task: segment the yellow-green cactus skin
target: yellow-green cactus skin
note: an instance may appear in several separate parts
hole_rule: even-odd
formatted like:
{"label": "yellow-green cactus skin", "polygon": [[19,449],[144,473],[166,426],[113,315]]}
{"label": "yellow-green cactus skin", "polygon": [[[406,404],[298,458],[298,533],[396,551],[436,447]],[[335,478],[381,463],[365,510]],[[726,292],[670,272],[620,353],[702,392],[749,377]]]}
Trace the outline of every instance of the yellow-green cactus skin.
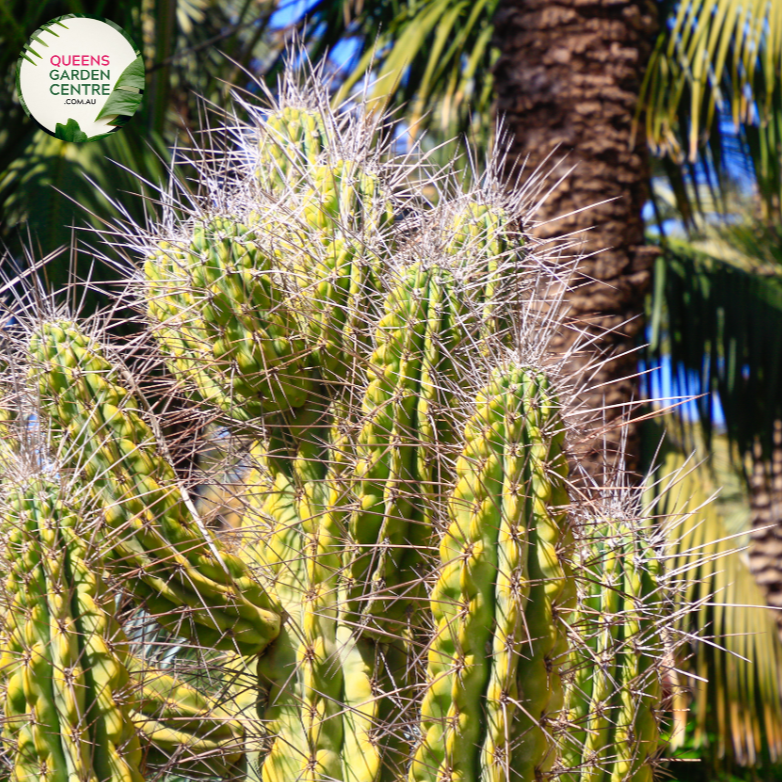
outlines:
{"label": "yellow-green cactus skin", "polygon": [[574,385],[545,344],[558,318],[556,293],[568,270],[522,227],[535,216],[517,213],[529,191],[498,192],[495,167],[468,192],[453,171],[435,171],[424,154],[401,157],[387,117],[359,102],[331,110],[327,90],[314,96],[287,75],[271,111],[246,111],[253,125],[224,128],[237,146],[218,144],[194,166],[204,190],[162,198],[161,213],[120,244],[138,250],[121,304],[131,300],[140,321],[119,320],[116,307],[83,326],[42,283],[20,293],[0,365],[0,478],[6,494],[0,501],[0,680],[11,782],[126,782],[179,777],[263,782],[650,782],[659,753],[660,661],[665,658],[665,558],[646,519],[595,513],[568,472],[565,437]]}
{"label": "yellow-green cactus skin", "polygon": [[277,194],[294,185],[300,180],[308,168],[316,164],[322,152],[330,146],[329,119],[320,111],[303,107],[286,106],[269,113],[261,129],[259,143],[258,179],[262,187]]}
{"label": "yellow-green cactus skin", "polygon": [[513,728],[514,751],[512,758],[513,767],[530,779],[550,771],[556,759],[550,735],[564,703],[561,670],[566,661],[568,650],[568,634],[565,623],[575,603],[576,588],[569,564],[572,558],[572,537],[567,518],[569,499],[565,486],[568,468],[563,450],[564,433],[557,400],[544,373],[537,373],[531,389],[528,418],[530,483],[529,494],[531,505],[529,575],[531,586],[524,622],[528,636],[525,650],[524,676],[519,685],[521,709]]}
{"label": "yellow-green cactus skin", "polygon": [[[587,741],[597,740],[599,723],[608,717],[608,713],[603,711],[603,701],[609,697],[615,661],[611,657],[615,608],[619,596],[615,558],[602,537],[594,535],[577,551],[575,567],[579,575],[576,604],[569,621],[572,632],[582,639],[582,646],[572,644],[562,681],[565,693],[563,715],[567,728],[563,733],[559,762],[567,772],[562,778],[571,782],[579,778],[582,772],[582,759]],[[602,608],[609,608],[610,612],[607,616],[601,613]],[[595,664],[603,666],[600,670],[595,669]],[[608,687],[608,692],[601,692],[604,687]]]}
{"label": "yellow-green cactus skin", "polygon": [[[269,443],[253,448],[257,461],[251,481],[267,490],[247,496],[250,502],[245,539],[271,571],[274,592],[289,617],[276,644],[261,659],[257,668],[267,696],[261,710],[272,740],[268,755],[262,760],[261,777],[265,782],[276,782],[289,779],[315,780],[345,778],[375,780],[380,767],[380,751],[368,738],[376,717],[377,699],[372,696],[371,681],[382,668],[372,646],[341,621],[340,592],[341,555],[346,511],[340,507],[346,492],[346,441],[342,405],[338,402],[316,410],[309,417],[296,417],[286,427],[296,444],[290,463],[269,457]],[[266,516],[266,536],[257,532],[264,527],[262,516]]]}
{"label": "yellow-green cactus skin", "polygon": [[515,227],[513,217],[502,207],[467,199],[464,203],[459,204],[451,219],[446,225],[446,252],[455,256],[470,259],[471,274],[481,289],[482,336],[487,337],[502,335],[510,326],[506,319],[499,317],[501,309],[498,302],[508,294],[503,289],[503,279],[512,281],[516,275],[508,274],[509,268],[516,261],[523,245],[523,238],[520,231]]}
{"label": "yellow-green cactus skin", "polygon": [[568,771],[563,778],[577,782],[625,782],[638,779],[651,781],[659,740],[660,672],[654,668],[654,660],[664,646],[657,627],[648,619],[661,610],[660,558],[649,540],[622,519],[595,519],[587,533],[588,553],[584,558],[584,588],[573,630],[584,642],[571,651],[570,663],[575,674],[569,683],[566,698],[569,706],[568,721],[571,725],[562,754],[561,766]]}
{"label": "yellow-green cactus skin", "polygon": [[206,401],[216,405],[234,419],[247,420],[262,414],[301,407],[312,387],[311,368],[312,358],[297,330],[299,324],[285,306],[283,295],[273,279],[274,259],[258,246],[251,227],[230,218],[218,218],[195,225],[189,242],[162,242],[144,265],[149,315],[155,325],[154,333],[173,373]]}
{"label": "yellow-green cactus skin", "polygon": [[[296,583],[289,587],[295,594],[295,614],[286,630],[289,635],[289,657],[281,663],[288,669],[269,671],[266,675],[271,684],[270,715],[274,717],[284,705],[271,699],[290,700],[290,693],[284,693],[286,686],[294,690],[296,702],[288,706],[285,729],[279,731],[263,768],[263,780],[285,779],[285,773],[295,773],[295,778],[310,780],[339,777],[342,738],[341,671],[337,661],[336,637],[337,603],[336,579],[339,564],[337,534],[333,527],[334,514],[326,512],[330,481],[328,460],[324,458],[331,431],[330,413],[322,408],[314,410],[308,420],[297,419],[289,429],[298,442],[291,468],[293,526],[288,536],[294,534],[303,564]],[[300,755],[291,759],[288,745],[292,741],[300,748]],[[279,764],[278,756],[286,755],[286,760]]]}
{"label": "yellow-green cactus skin", "polygon": [[571,653],[570,664],[573,669],[573,680],[567,685],[566,702],[568,708],[567,719],[575,726],[566,736],[566,743],[562,755],[563,766],[572,770],[566,778],[588,782],[602,778],[607,761],[609,727],[612,716],[612,701],[615,695],[616,635],[622,625],[617,620],[621,591],[621,568],[610,526],[593,534],[589,547],[582,558],[584,594],[579,596],[579,609],[574,612],[572,624],[574,631],[584,637],[585,643],[582,649],[575,647]]}
{"label": "yellow-green cactus skin", "polygon": [[619,663],[621,667],[617,712],[613,738],[614,756],[610,774],[610,782],[628,782],[632,780],[651,782],[659,739],[659,726],[656,706],[659,702],[661,686],[658,671],[654,669],[653,650],[662,648],[658,639],[655,643],[655,628],[649,618],[654,601],[659,599],[659,585],[660,561],[646,541],[628,533],[623,553],[623,619]]}
{"label": "yellow-green cactus skin", "polygon": [[3,651],[2,673],[6,683],[4,738],[14,748],[12,778],[16,781],[48,780],[104,782],[141,782],[141,751],[128,706],[128,673],[116,646],[122,646],[123,638],[106,602],[104,584],[77,529],[80,518],[78,507],[68,505],[59,485],[39,476],[13,486],[7,485],[2,511],[3,529],[10,531],[4,543],[5,589],[9,603],[3,618],[4,635],[11,642]]}
{"label": "yellow-green cactus skin", "polygon": [[126,654],[124,659],[135,691],[130,715],[143,740],[146,764],[164,767],[172,760],[181,768],[219,776],[231,776],[233,765],[242,759],[245,732],[240,720],[218,701],[171,674],[158,670],[141,660]]}
{"label": "yellow-green cactus skin", "polygon": [[18,449],[18,416],[9,390],[0,386],[0,467],[5,468],[13,461],[13,455]]}
{"label": "yellow-green cactus skin", "polygon": [[[508,775],[511,763],[525,762],[535,768],[546,762],[546,744],[530,743],[521,759],[516,759],[510,741],[522,717],[513,714],[520,700],[533,721],[547,709],[551,695],[541,690],[530,694],[529,673],[542,667],[544,685],[555,677],[546,670],[546,656],[558,642],[557,623],[552,611],[553,602],[564,591],[565,574],[557,556],[558,528],[563,521],[552,514],[548,504],[557,497],[565,462],[558,460],[542,430],[557,418],[557,401],[548,394],[545,376],[522,369],[500,371],[477,399],[476,411],[464,430],[464,449],[456,465],[456,484],[449,500],[450,525],[440,545],[440,571],[431,595],[431,611],[437,625],[428,655],[427,686],[422,702],[421,741],[410,770],[410,782],[442,779],[446,773],[459,780],[502,779]],[[518,669],[522,645],[533,648],[520,676]],[[552,459],[557,469],[553,480],[544,470],[544,461]]]}
{"label": "yellow-green cactus skin", "polygon": [[393,222],[393,210],[381,180],[352,161],[339,160],[333,163],[312,166],[295,201],[295,214],[298,220],[286,228],[284,241],[278,242],[279,261],[285,269],[295,291],[290,307],[301,313],[305,337],[313,349],[315,362],[329,382],[339,384],[357,357],[357,352],[364,344],[363,334],[367,311],[379,289],[378,274],[380,262],[375,250],[380,243],[387,250],[394,245],[390,228]]}
{"label": "yellow-green cactus skin", "polygon": [[101,347],[70,321],[46,322],[30,338],[29,349],[36,362],[33,372],[55,436],[62,438],[65,456],[73,467],[82,471],[94,500],[103,506],[107,527],[118,532],[110,541],[111,557],[116,569],[132,574],[127,583],[160,621],[180,633],[192,633],[201,643],[218,648],[239,648],[258,653],[279,634],[280,618],[262,587],[256,582],[240,559],[219,549],[218,543],[206,529],[199,529],[180,492],[173,468],[161,455],[154,434],[143,418],[132,393],[121,385],[118,372],[104,356]]}
{"label": "yellow-green cactus skin", "polygon": [[419,559],[420,547],[427,543],[432,530],[432,509],[439,496],[441,478],[436,469],[436,448],[449,435],[447,423],[437,413],[438,395],[441,406],[445,405],[452,367],[452,358],[463,337],[465,310],[449,270],[417,263],[403,272],[403,279],[387,295],[368,369],[369,382],[361,408],[363,423],[358,437],[355,498],[356,509],[348,522],[352,549],[349,553],[349,575],[358,614],[397,632],[406,608],[414,600],[415,566]]}

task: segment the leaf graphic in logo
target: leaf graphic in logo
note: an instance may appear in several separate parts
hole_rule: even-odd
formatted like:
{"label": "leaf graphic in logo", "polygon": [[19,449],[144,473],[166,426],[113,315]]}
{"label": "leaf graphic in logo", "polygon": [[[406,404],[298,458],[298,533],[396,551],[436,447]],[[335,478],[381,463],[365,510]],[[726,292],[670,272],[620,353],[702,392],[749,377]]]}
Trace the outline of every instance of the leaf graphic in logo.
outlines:
{"label": "leaf graphic in logo", "polygon": [[88,140],[87,135],[81,130],[78,121],[69,118],[66,124],[57,123],[55,135],[58,139],[71,142],[83,142]]}
{"label": "leaf graphic in logo", "polygon": [[110,96],[96,118],[96,121],[110,116],[117,115],[107,124],[114,125],[122,125],[137,111],[142,99],[145,80],[143,60],[140,55],[125,69],[118,79]]}

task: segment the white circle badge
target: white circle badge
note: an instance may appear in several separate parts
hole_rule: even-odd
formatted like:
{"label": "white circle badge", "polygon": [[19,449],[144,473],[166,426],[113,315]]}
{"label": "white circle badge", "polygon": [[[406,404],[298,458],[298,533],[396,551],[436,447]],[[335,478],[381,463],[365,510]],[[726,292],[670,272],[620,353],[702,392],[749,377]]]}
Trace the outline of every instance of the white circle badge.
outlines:
{"label": "white circle badge", "polygon": [[117,130],[131,118],[141,104],[145,78],[143,61],[133,42],[119,26],[107,20],[79,15],[66,15],[51,21],[33,33],[19,58],[17,72],[17,88],[23,108],[44,130],[65,141],[83,142],[102,137]]}

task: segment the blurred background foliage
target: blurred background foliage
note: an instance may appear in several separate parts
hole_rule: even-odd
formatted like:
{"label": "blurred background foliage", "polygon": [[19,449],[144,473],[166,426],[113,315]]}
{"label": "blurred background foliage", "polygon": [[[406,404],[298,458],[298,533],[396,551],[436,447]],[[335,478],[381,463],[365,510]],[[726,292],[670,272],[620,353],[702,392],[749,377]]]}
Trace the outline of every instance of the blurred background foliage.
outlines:
{"label": "blurred background foliage", "polygon": [[[647,345],[641,349],[647,396],[695,398],[647,427],[646,446],[651,454],[666,430],[664,450],[656,455],[660,482],[678,481],[677,506],[663,509],[681,515],[684,530],[673,540],[682,572],[697,573],[703,608],[689,660],[681,660],[680,675],[692,694],[679,703],[678,719],[688,724],[673,740],[680,760],[670,766],[677,779],[776,779],[782,754],[782,651],[773,619],[747,565],[753,468],[772,457],[774,424],[782,418],[782,3],[775,0],[658,0],[660,30],[638,102],[636,132],[645,135],[652,156],[652,198],[647,207],[649,236],[665,250],[658,260],[647,308]],[[273,85],[292,33],[302,37],[314,62],[327,55],[337,101],[362,88],[373,98],[398,110],[400,144],[426,134],[423,146],[438,160],[447,161],[455,148],[441,143],[463,133],[475,147],[490,145],[494,128],[492,66],[497,59],[492,22],[499,0],[61,0],[34,3],[0,0],[0,237],[9,249],[5,275],[24,265],[25,246],[39,258],[71,242],[72,226],[101,226],[104,219],[127,218],[141,223],[173,163],[178,177],[187,182],[186,159],[174,151],[191,144],[209,104],[223,105],[232,90],[258,92],[258,81]],[[143,53],[148,84],[141,111],[123,131],[83,146],[53,139],[24,114],[14,90],[16,59],[28,36],[43,23],[68,12],[110,17],[130,33]],[[66,283],[69,264],[63,260],[46,270],[53,287]],[[80,257],[78,273],[86,277],[92,261],[88,248]],[[101,280],[113,273],[106,267],[94,273]],[[715,504],[705,501],[722,490]]]}
{"label": "blurred background foliage", "polygon": [[[112,201],[121,201],[128,218],[140,222],[144,220],[145,199],[128,197],[131,192],[155,198],[155,186],[166,182],[174,145],[188,145],[191,134],[198,128],[204,100],[222,104],[231,88],[249,81],[244,69],[262,73],[271,72],[282,50],[269,26],[276,5],[248,0],[217,2],[210,0],[122,0],[118,2],[69,0],[33,3],[0,1],[0,71],[3,84],[0,94],[0,232],[14,255],[19,256],[29,234],[36,252],[42,255],[70,242],[71,225],[100,225],[102,219],[120,216]],[[44,132],[22,110],[15,92],[16,59],[30,34],[46,21],[71,12],[108,17],[128,31],[143,54],[148,77],[142,108],[125,130],[84,146],[58,141]],[[51,284],[62,284],[68,264],[58,264],[49,269]],[[83,266],[89,269],[89,259],[83,259]]]}

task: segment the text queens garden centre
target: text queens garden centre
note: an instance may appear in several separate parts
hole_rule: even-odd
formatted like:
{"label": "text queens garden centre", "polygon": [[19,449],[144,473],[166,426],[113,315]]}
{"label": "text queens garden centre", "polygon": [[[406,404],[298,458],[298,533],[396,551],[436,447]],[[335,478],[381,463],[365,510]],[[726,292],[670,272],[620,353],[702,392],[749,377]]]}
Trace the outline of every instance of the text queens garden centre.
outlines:
{"label": "text queens garden centre", "polygon": [[[110,96],[112,86],[111,70],[102,68],[87,68],[83,66],[110,66],[110,56],[106,54],[102,55],[80,55],[51,55],[50,64],[54,66],[49,75],[52,81],[49,90],[52,95],[75,96]],[[69,66],[82,66],[79,68],[69,68]]]}
{"label": "text queens garden centre", "polygon": [[80,142],[101,138],[116,131],[130,119],[141,104],[145,79],[143,60],[135,44],[117,24],[109,20],[79,15],[67,15],[51,20],[33,33],[19,57],[17,76],[18,95],[25,111],[36,120],[40,127],[63,141]]}

